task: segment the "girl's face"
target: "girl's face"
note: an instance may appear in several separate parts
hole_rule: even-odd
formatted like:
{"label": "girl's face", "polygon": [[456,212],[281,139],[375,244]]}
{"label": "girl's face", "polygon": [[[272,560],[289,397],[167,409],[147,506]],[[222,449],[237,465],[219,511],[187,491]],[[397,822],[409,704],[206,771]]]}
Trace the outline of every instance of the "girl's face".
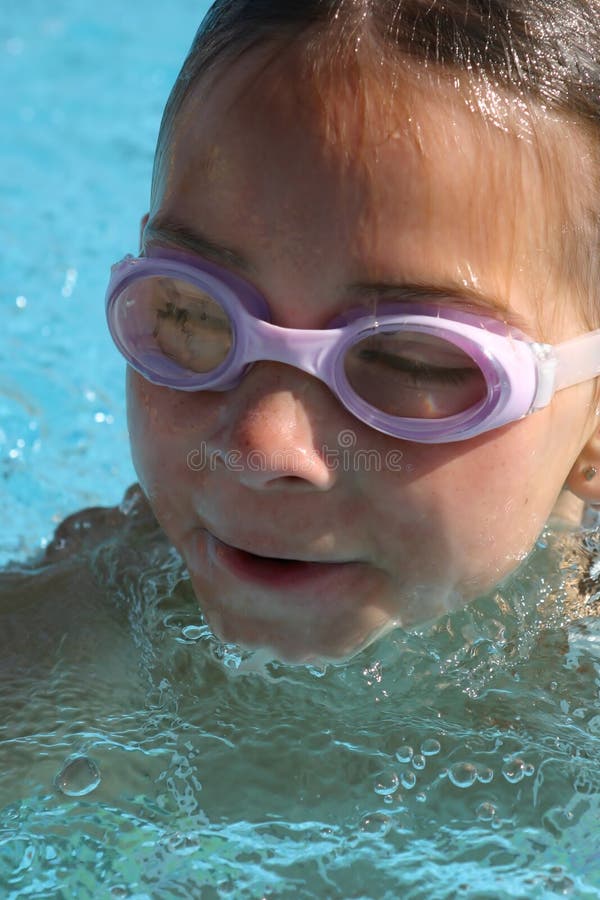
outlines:
{"label": "girl's face", "polygon": [[[265,647],[283,661],[317,661],[349,655],[386,628],[427,620],[490,590],[528,554],[592,429],[592,383],[561,391],[547,408],[519,422],[465,442],[428,446],[397,440],[377,432],[350,416],[321,382],[290,366],[266,361],[255,364],[238,387],[228,392],[184,393],[151,385],[132,370],[128,375],[129,422],[136,471],[161,524],[186,561],[200,605],[219,637],[250,647]],[[452,304],[512,323],[534,339],[558,342],[585,330],[561,275],[562,200],[553,194],[548,169],[540,164],[540,146],[486,121],[454,92],[428,80],[392,87],[370,78],[351,89],[342,81],[318,88],[299,69],[298,55],[291,51],[266,68],[263,51],[252,51],[212,82],[200,82],[183,105],[162,162],[150,216],[143,234],[143,247],[183,247],[252,281],[268,301],[274,323],[291,328],[322,328],[340,312],[392,297],[400,285],[430,286],[453,297]]]}

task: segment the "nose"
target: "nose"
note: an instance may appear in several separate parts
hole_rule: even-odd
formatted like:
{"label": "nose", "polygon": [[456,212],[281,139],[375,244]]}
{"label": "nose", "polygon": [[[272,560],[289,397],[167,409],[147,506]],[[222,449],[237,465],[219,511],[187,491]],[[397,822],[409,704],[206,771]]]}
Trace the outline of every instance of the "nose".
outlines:
{"label": "nose", "polygon": [[337,472],[328,455],[323,437],[331,428],[331,407],[337,408],[337,402],[323,383],[285,364],[262,361],[254,364],[239,386],[227,393],[224,398],[224,425],[214,437],[214,448],[225,464],[234,470],[240,483],[256,490],[286,489],[295,491],[330,490],[337,481]]}

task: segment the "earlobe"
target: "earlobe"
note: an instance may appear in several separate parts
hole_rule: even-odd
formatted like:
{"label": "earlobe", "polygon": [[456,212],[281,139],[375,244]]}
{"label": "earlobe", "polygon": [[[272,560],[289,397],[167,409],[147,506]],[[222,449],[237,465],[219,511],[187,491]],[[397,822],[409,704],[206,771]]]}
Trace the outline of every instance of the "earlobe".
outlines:
{"label": "earlobe", "polygon": [[595,431],[582,450],[567,479],[566,486],[574,494],[589,504],[600,504],[600,429]]}
{"label": "earlobe", "polygon": [[143,233],[147,223],[149,219],[149,213],[146,213],[142,218],[140,222],[140,230],[139,234],[140,240],[139,248],[141,252],[143,241]]}

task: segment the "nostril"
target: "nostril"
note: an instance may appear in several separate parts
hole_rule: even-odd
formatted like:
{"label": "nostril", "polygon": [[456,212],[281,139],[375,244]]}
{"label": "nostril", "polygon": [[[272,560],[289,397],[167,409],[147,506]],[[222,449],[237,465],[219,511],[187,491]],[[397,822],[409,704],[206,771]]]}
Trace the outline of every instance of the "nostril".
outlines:
{"label": "nostril", "polygon": [[314,486],[304,478],[297,476],[277,476],[272,479],[273,484],[276,483],[278,487],[283,487],[295,489],[314,489]]}

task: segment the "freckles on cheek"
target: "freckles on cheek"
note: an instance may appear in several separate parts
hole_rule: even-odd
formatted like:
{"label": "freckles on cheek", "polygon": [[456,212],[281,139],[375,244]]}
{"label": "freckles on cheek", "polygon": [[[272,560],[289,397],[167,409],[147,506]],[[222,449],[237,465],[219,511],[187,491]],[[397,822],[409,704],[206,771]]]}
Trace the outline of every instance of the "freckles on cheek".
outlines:
{"label": "freckles on cheek", "polygon": [[185,440],[190,435],[195,435],[204,419],[203,413],[198,409],[202,395],[186,393],[152,385],[136,373],[132,373],[128,376],[127,387],[127,401],[128,423],[132,440],[154,441],[160,443],[171,441]]}
{"label": "freckles on cheek", "polygon": [[141,485],[153,505],[161,498],[166,501],[177,498],[179,503],[182,494],[189,495],[190,489],[199,489],[204,478],[203,453],[205,430],[203,426],[207,419],[205,395],[183,393],[154,386],[135,373],[131,373],[128,378],[127,391],[128,420],[133,463]]}

